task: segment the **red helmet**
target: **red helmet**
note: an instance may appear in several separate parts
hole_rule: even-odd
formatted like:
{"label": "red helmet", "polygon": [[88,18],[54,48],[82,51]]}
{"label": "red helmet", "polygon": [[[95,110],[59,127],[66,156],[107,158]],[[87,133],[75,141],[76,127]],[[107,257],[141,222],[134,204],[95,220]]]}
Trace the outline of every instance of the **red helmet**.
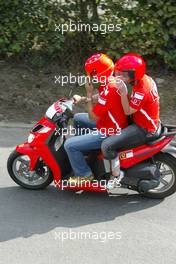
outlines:
{"label": "red helmet", "polygon": [[114,65],[113,61],[106,55],[101,53],[99,54],[95,54],[88,58],[85,64],[85,70],[87,74],[91,77],[97,77],[99,81],[100,79],[100,77],[104,77],[108,78],[113,73],[114,69]]}
{"label": "red helmet", "polygon": [[131,81],[138,80],[140,80],[144,75],[146,71],[146,65],[143,59],[140,55],[133,53],[128,53],[121,57],[115,64],[115,69],[113,70],[117,71],[128,72],[131,79]]}

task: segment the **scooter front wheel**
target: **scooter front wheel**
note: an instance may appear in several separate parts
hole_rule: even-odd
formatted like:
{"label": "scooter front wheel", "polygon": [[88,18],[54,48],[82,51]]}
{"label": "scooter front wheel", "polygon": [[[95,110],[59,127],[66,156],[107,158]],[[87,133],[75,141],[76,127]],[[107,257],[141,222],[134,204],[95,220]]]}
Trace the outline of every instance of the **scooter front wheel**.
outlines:
{"label": "scooter front wheel", "polygon": [[13,180],[14,182],[23,187],[29,189],[34,190],[43,189],[50,185],[53,180],[53,176],[51,171],[47,165],[41,160],[38,161],[37,167],[34,172],[33,170],[32,173],[29,169],[30,160],[29,156],[20,153],[15,150],[10,154],[10,155],[7,162],[7,168],[10,176]]}

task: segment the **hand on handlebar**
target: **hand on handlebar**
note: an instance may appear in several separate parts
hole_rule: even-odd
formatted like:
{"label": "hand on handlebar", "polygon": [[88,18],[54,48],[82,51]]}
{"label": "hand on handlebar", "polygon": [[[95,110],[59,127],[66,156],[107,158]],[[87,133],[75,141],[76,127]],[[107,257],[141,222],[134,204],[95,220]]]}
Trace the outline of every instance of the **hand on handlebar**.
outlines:
{"label": "hand on handlebar", "polygon": [[76,104],[82,101],[82,97],[79,95],[75,95],[77,94],[73,95],[73,100],[75,105]]}

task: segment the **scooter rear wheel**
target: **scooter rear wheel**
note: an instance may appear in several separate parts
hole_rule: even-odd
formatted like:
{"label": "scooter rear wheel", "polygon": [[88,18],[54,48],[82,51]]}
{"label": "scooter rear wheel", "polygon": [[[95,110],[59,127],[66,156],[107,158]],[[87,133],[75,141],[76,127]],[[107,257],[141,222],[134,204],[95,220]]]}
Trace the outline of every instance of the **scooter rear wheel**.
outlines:
{"label": "scooter rear wheel", "polygon": [[29,167],[30,160],[29,156],[20,153],[15,150],[10,154],[10,155],[7,162],[7,168],[10,176],[13,180],[14,182],[23,187],[28,189],[35,190],[43,189],[45,188],[52,183],[53,179],[53,176],[51,171],[45,163],[41,160],[40,160],[36,170],[32,172],[30,172]]}
{"label": "scooter rear wheel", "polygon": [[171,195],[176,192],[176,159],[172,156],[170,154],[164,153],[158,153],[154,158],[155,161],[160,171],[161,176],[160,177],[160,182],[159,186],[153,189],[151,189],[147,192],[142,195],[144,196],[156,199],[161,199]]}

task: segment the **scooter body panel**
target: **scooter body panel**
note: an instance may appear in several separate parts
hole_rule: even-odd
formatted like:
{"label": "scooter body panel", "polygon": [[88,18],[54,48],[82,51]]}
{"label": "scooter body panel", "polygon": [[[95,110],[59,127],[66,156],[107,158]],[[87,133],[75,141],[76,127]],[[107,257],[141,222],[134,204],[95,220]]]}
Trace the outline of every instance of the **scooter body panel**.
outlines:
{"label": "scooter body panel", "polygon": [[[55,184],[57,188],[62,189],[84,190],[88,191],[103,192],[107,191],[103,184],[99,181],[85,184],[80,186],[71,186],[65,185],[64,181],[68,180],[69,174],[72,171],[70,163],[64,148],[64,141],[65,139],[58,128],[58,123],[53,121],[45,116],[39,120],[31,131],[27,142],[16,147],[16,150],[20,153],[30,156],[30,170],[33,171],[39,158],[42,158],[45,163],[50,169],[52,172]],[[171,135],[162,139],[154,144],[147,144],[128,150],[123,151],[119,153],[120,161],[121,168],[125,170],[138,164],[150,158],[161,151],[173,151],[172,144],[169,144],[172,140],[175,137]],[[61,113],[64,109],[64,99],[61,102],[62,109],[56,109],[59,105],[59,101],[49,108],[49,115],[54,116],[55,112]],[[103,156],[99,150],[99,154],[95,156],[95,160],[93,157],[92,165],[94,161],[95,162],[94,166],[97,171],[97,175],[101,170],[101,175],[103,175],[102,170],[103,169],[99,170],[97,165],[99,161],[103,163]],[[55,145],[56,141],[59,141],[60,145],[57,149]],[[175,150],[172,155],[176,155]],[[106,180],[104,176],[102,179]]]}

